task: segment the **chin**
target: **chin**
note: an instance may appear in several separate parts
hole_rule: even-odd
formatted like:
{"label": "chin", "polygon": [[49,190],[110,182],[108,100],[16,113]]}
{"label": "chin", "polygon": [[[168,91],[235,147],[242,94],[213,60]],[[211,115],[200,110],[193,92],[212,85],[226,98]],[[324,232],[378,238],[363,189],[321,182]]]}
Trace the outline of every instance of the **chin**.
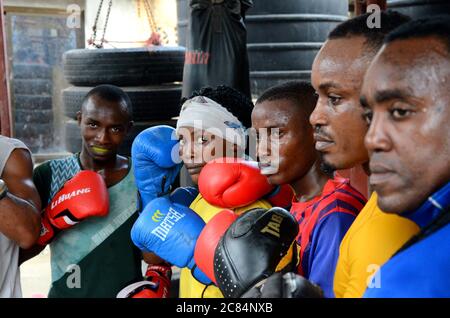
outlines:
{"label": "chin", "polygon": [[392,214],[396,214],[400,215],[408,211],[412,211],[419,206],[413,206],[409,200],[404,196],[388,195],[384,196],[377,191],[378,196],[377,205],[383,212]]}
{"label": "chin", "polygon": [[193,174],[195,175],[190,175],[190,177],[192,181],[195,185],[198,185],[199,174]]}

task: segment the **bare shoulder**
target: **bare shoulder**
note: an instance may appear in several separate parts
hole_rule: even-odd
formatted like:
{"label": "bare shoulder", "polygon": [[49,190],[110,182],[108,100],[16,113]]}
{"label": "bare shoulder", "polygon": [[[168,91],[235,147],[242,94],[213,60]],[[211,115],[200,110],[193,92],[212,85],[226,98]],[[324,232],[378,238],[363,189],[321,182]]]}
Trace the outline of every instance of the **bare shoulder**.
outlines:
{"label": "bare shoulder", "polygon": [[16,178],[16,180],[27,179],[32,177],[33,166],[32,159],[30,152],[26,149],[17,148],[13,151],[8,159],[2,175],[4,179],[9,179],[12,183]]}

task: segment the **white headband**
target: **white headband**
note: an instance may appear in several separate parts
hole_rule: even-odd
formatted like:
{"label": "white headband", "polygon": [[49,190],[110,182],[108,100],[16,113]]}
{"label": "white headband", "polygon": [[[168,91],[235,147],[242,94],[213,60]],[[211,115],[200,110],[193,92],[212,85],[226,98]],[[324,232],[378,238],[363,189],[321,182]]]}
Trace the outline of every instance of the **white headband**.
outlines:
{"label": "white headband", "polygon": [[244,150],[246,141],[245,128],[239,120],[230,112],[224,107],[209,98],[202,96],[197,96],[188,100],[183,104],[177,124],[176,128],[177,136],[179,133],[179,129],[183,127],[191,127],[208,131],[208,132],[239,146]]}

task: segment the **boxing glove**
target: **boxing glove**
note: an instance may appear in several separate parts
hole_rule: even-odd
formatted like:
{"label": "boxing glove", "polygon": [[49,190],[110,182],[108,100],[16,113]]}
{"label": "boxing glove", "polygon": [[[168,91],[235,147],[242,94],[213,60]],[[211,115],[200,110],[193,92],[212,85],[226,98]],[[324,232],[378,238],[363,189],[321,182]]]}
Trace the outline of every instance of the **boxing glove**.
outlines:
{"label": "boxing glove", "polygon": [[222,210],[212,218],[208,222],[200,234],[195,247],[194,258],[196,265],[215,285],[216,281],[214,275],[214,256],[215,250],[221,238],[225,232],[238,217],[232,210]]}
{"label": "boxing glove", "polygon": [[215,250],[214,261],[214,273],[217,285],[225,297],[230,298],[239,297],[252,287],[264,279],[272,275],[298,234],[298,224],[293,216],[287,211],[281,208],[259,209],[250,210],[242,214],[238,218],[225,232]]}
{"label": "boxing glove", "polygon": [[154,265],[148,265],[144,279],[144,280],[130,285],[126,287],[119,292],[116,297],[119,298],[169,298],[170,294],[170,289],[171,277],[172,273],[170,264],[165,263]]}
{"label": "boxing glove", "polygon": [[179,156],[179,149],[178,140],[175,134],[175,129],[169,126],[163,125],[148,128],[143,131],[134,139],[131,150],[132,156],[132,164],[137,187],[142,201],[143,209],[149,202],[158,197],[169,193],[170,188],[180,170],[182,165]]}
{"label": "boxing glove", "polygon": [[290,185],[286,184],[285,185],[277,186],[268,194],[264,197],[273,207],[280,207],[289,210],[292,204],[292,200],[293,200],[295,194]]}
{"label": "boxing glove", "polygon": [[285,274],[279,272],[273,274],[268,278],[255,286],[245,293],[243,294],[241,298],[323,298],[323,292],[321,288],[303,277],[292,272],[285,273]]}
{"label": "boxing glove", "polygon": [[83,220],[92,217],[102,217],[107,215],[109,210],[109,197],[104,178],[94,171],[84,170],[78,173],[71,179],[66,182],[59,192],[58,191],[41,215],[41,233],[37,244],[46,245],[51,241],[58,230],[64,230],[73,226]]}
{"label": "boxing glove", "polygon": [[269,184],[265,176],[261,174],[257,163],[240,159],[230,158],[221,158],[211,161],[203,167],[200,173],[198,182],[199,190],[205,200],[211,204],[219,207],[232,209],[245,206],[250,204],[261,198],[273,190],[273,186]]}
{"label": "boxing glove", "polygon": [[180,187],[176,189],[170,194],[170,199],[172,202],[180,204],[184,206],[189,207],[191,203],[195,200],[199,193],[197,189],[193,187]]}
{"label": "boxing glove", "polygon": [[[187,267],[191,269],[195,266],[194,256],[194,252],[197,239],[205,224],[201,217],[188,207],[171,201],[169,197],[165,196],[153,200],[145,207],[133,226],[131,232],[131,237],[134,244],[141,250],[145,252],[150,252],[155,254],[169,263],[181,268]],[[194,277],[202,283],[209,284],[210,280],[202,273],[196,269]]]}

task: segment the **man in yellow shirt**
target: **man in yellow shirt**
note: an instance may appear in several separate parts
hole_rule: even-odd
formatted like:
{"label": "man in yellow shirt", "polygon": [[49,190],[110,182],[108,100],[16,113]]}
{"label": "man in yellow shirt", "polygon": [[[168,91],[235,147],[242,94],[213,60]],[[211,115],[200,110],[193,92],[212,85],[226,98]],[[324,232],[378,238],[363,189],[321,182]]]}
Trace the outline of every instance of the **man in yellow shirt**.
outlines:
{"label": "man in yellow shirt", "polygon": [[[381,46],[384,36],[392,30],[410,19],[405,16],[392,12],[381,12],[380,28],[369,28],[367,24],[369,14],[362,15],[346,21],[339,25],[332,32],[316,57],[312,69],[312,84],[318,93],[319,99],[315,109],[309,118],[315,130],[316,149],[321,153],[324,167],[330,170],[347,169],[362,164],[368,174],[368,153],[364,146],[364,137],[368,128],[363,118],[363,109],[360,104],[360,93],[364,75],[371,61]],[[377,287],[377,279],[371,284],[371,279],[376,270],[385,262],[412,236],[419,230],[416,225],[408,219],[382,212],[376,205],[376,194],[373,193],[366,205],[360,212],[342,240],[334,278],[334,289],[335,297],[362,297],[367,287]]]}

